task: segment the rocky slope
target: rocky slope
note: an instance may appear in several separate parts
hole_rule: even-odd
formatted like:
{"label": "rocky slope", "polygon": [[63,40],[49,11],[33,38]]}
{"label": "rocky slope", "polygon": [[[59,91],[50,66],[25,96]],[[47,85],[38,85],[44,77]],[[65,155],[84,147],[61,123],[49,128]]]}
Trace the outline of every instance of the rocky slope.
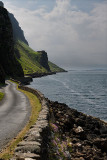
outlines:
{"label": "rocky slope", "polygon": [[[91,116],[89,116],[77,111],[77,110],[69,108],[67,105],[56,102],[49,101],[50,106],[51,120],[54,124],[55,128],[55,132],[57,128],[57,135],[59,134],[62,139],[66,145],[66,139],[68,136],[70,141],[71,147],[71,152],[70,157],[68,153],[68,156],[64,159],[69,160],[107,160],[107,123],[104,122],[97,118],[95,118]],[[56,141],[54,147],[60,146],[57,143],[56,145],[57,139],[54,140]],[[55,148],[53,149],[51,155],[54,152]],[[51,140],[54,134],[55,133],[52,133]],[[56,152],[56,157],[58,156]],[[53,160],[55,158],[54,156]]]}
{"label": "rocky slope", "polygon": [[23,71],[21,66],[17,60],[14,53],[14,49],[13,32],[11,22],[6,9],[0,6],[0,82],[4,82],[5,76],[5,75],[8,76],[23,76]]}

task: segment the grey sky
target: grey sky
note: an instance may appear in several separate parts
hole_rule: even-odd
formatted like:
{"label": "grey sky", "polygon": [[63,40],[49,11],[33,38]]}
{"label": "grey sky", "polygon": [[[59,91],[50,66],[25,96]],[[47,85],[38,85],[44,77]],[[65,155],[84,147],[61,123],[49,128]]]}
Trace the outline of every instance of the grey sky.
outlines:
{"label": "grey sky", "polygon": [[18,0],[3,0],[7,9],[15,15],[25,33],[25,35],[31,47],[35,50],[47,50],[49,57],[49,59],[57,64],[67,66],[76,66],[74,67],[84,66],[82,67],[88,66],[107,67],[107,0],[44,0],[22,0],[24,1]]}

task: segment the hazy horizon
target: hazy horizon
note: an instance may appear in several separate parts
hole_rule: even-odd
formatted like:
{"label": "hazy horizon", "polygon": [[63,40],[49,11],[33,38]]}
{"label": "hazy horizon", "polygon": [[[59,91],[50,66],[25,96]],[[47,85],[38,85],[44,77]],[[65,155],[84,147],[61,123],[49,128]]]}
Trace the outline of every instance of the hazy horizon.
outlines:
{"label": "hazy horizon", "polygon": [[81,67],[85,68],[89,67],[96,68],[107,68],[107,0],[74,0],[49,0],[45,1],[41,0],[2,0],[4,4],[8,11],[14,14],[25,34],[25,36],[28,41],[30,46],[35,50],[45,50],[48,54],[49,60],[55,63],[60,66],[70,67]]}

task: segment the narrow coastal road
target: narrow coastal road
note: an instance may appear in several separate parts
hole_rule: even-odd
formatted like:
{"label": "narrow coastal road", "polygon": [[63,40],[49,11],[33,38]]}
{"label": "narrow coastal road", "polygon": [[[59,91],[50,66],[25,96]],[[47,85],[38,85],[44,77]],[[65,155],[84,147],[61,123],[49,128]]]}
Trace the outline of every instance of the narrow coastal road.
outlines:
{"label": "narrow coastal road", "polygon": [[21,92],[17,90],[16,89],[16,84],[9,81],[6,81],[6,87],[4,88],[5,96],[5,97],[1,103],[0,101],[0,150],[13,138],[17,135],[19,131],[21,131],[22,127],[23,129],[26,123],[29,119],[30,113],[30,105],[29,101],[25,95]]}

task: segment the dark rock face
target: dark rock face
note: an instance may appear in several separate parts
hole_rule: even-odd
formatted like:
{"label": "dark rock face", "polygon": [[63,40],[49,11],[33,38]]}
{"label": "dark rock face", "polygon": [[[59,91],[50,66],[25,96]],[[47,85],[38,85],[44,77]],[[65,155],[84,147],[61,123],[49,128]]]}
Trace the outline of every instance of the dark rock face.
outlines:
{"label": "dark rock face", "polygon": [[48,64],[48,57],[46,52],[44,51],[38,51],[38,53],[42,54],[40,56],[39,63],[45,68],[49,71],[50,71],[50,68]]}
{"label": "dark rock face", "polygon": [[9,15],[12,25],[13,30],[13,34],[14,40],[20,40],[27,44],[28,46],[28,43],[26,39],[25,38],[24,33],[20,26],[19,25],[18,21],[16,19],[13,14],[9,13]]}
{"label": "dark rock face", "polygon": [[[23,72],[22,68],[16,59],[15,55],[14,54],[14,46],[13,35],[12,26],[9,18],[8,13],[6,9],[2,7],[0,7],[0,63],[2,70],[1,72],[3,73],[3,71],[6,75],[11,76],[23,76]],[[1,79],[5,77],[3,75],[3,77]]]}
{"label": "dark rock face", "polygon": [[107,158],[107,123],[105,123],[99,119],[97,118],[93,118],[92,116],[88,116],[74,109],[69,108],[67,105],[58,103],[59,102],[53,102],[49,101],[50,105],[50,111],[51,117],[52,119],[54,115],[54,122],[58,127],[60,131],[60,134],[64,136],[62,137],[70,137],[72,144],[72,151],[71,155],[72,159],[93,160],[106,160]]}
{"label": "dark rock face", "polygon": [[5,83],[5,74],[1,65],[0,66],[0,83]]}

